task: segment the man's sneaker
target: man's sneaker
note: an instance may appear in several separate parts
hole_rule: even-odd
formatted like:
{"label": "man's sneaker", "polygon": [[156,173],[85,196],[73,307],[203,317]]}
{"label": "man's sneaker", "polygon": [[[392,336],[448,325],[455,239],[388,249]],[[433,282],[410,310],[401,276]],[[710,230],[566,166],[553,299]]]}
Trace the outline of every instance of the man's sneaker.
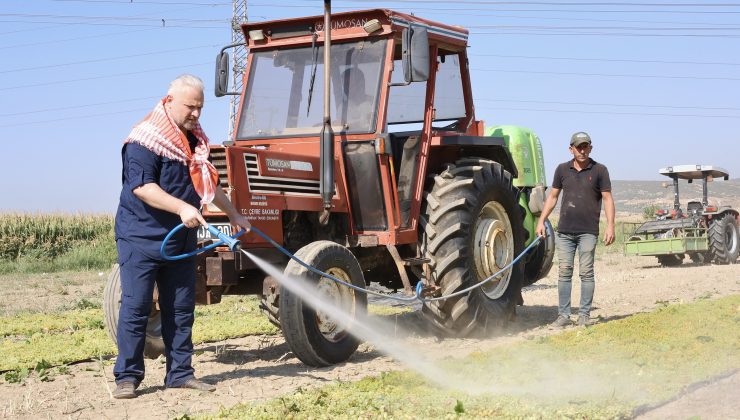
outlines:
{"label": "man's sneaker", "polygon": [[112,394],[113,398],[118,399],[131,399],[136,397],[136,393],[135,391],[138,385],[131,381],[118,382],[115,389]]}
{"label": "man's sneaker", "polygon": [[559,315],[558,317],[550,326],[554,328],[563,328],[572,325],[570,318],[562,315]]}
{"label": "man's sneaker", "polygon": [[581,327],[590,325],[589,318],[589,316],[588,315],[580,314],[577,321],[577,325]]}
{"label": "man's sneaker", "polygon": [[216,390],[216,386],[203,382],[195,378],[191,378],[182,384],[171,388],[179,388],[192,389],[200,391],[212,392]]}

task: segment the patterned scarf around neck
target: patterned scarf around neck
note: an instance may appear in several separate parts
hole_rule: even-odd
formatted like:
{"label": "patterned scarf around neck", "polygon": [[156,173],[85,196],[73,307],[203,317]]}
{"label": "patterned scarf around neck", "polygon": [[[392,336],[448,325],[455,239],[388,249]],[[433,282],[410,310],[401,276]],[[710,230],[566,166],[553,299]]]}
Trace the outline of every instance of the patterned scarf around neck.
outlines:
{"label": "patterned scarf around neck", "polygon": [[188,165],[191,177],[196,191],[201,198],[201,205],[208,204],[213,201],[215,190],[218,186],[218,173],[214,166],[208,161],[209,152],[208,139],[198,122],[191,132],[198,140],[194,154],[191,150],[186,136],[179,128],[166,110],[165,105],[167,97],[159,101],[153,110],[141,121],[134,127],[124,143],[136,143],[141,145],[159,156],[163,156],[183,163]]}

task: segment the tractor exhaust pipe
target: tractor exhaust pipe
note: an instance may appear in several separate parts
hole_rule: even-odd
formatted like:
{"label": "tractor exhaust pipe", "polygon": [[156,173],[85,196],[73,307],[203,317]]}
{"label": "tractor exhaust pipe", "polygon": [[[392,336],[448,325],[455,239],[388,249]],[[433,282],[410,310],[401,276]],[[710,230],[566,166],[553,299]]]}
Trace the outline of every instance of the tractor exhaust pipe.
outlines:
{"label": "tractor exhaust pipe", "polygon": [[321,225],[327,225],[331,209],[331,202],[334,195],[334,135],[331,125],[330,96],[330,59],[331,37],[331,25],[330,21],[331,7],[331,0],[324,0],[324,86],[324,107],[323,124],[320,136],[320,191],[323,203],[323,209],[319,217],[319,221]]}

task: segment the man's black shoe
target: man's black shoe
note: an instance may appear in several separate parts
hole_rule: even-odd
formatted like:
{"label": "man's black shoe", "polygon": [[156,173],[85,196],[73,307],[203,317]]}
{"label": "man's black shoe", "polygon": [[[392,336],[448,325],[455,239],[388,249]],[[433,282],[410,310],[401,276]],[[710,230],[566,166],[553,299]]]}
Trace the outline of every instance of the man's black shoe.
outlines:
{"label": "man's black shoe", "polygon": [[216,386],[206,383],[194,378],[191,378],[182,384],[171,388],[179,388],[192,389],[201,391],[212,392],[216,390]]}
{"label": "man's black shoe", "polygon": [[136,397],[136,393],[135,391],[138,385],[131,381],[124,381],[116,384],[116,388],[112,394],[113,398],[118,399],[131,399]]}

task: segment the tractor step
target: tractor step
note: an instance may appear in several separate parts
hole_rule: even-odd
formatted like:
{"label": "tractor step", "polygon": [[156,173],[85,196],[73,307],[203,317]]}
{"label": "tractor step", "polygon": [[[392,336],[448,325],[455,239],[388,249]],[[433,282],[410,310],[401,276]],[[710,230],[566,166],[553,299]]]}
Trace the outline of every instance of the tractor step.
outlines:
{"label": "tractor step", "polygon": [[431,260],[428,258],[422,258],[412,257],[410,258],[404,258],[403,261],[405,266],[420,266],[430,262]]}

